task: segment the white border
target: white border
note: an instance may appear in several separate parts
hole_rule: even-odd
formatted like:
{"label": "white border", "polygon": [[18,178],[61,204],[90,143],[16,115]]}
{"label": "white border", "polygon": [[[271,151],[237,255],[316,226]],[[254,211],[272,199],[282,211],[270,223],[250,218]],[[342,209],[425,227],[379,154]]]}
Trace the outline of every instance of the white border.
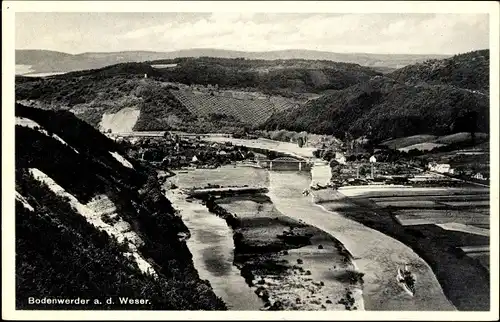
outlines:
{"label": "white border", "polygon": [[[114,320],[185,320],[189,319],[208,320],[245,320],[262,319],[305,320],[435,320],[477,321],[490,320],[497,320],[499,316],[498,305],[498,270],[499,220],[498,216],[499,176],[499,131],[498,127],[499,113],[498,99],[499,95],[499,4],[495,1],[452,1],[448,2],[426,1],[417,2],[387,1],[361,1],[357,2],[309,1],[284,2],[278,1],[167,1],[163,2],[151,1],[126,1],[120,2],[110,1],[4,1],[2,6],[2,180],[2,318],[11,320],[72,320],[91,319]],[[491,312],[383,312],[379,311],[351,312],[259,312],[231,311],[227,312],[185,311],[16,311],[14,291],[14,260],[15,256],[14,237],[14,157],[13,153],[14,139],[14,77],[15,71],[14,20],[15,12],[245,12],[276,12],[394,13],[490,13],[490,64],[491,176],[491,285]]]}

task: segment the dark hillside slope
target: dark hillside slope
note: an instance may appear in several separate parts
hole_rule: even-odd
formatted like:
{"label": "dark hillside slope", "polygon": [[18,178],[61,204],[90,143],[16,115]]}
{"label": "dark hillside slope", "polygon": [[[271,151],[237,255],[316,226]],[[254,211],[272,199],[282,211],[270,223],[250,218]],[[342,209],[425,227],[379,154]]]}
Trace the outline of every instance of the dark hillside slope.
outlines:
{"label": "dark hillside slope", "polygon": [[[209,285],[200,280],[185,242],[180,240],[178,235],[188,233],[187,228],[162,193],[154,171],[126,158],[120,159],[116,155],[125,156],[121,147],[67,111],[47,111],[16,105],[16,135],[15,139],[16,177],[16,308],[21,309],[131,309],[131,307],[118,305],[118,296],[149,299],[151,304],[135,305],[132,309],[181,310],[204,310],[225,309],[224,303],[216,297]],[[113,296],[115,304],[90,305],[28,305],[28,297],[104,299]],[[144,258],[155,271],[147,273],[139,266],[139,262],[127,254]],[[129,225],[128,229],[120,231],[117,222]],[[101,202],[104,206],[95,206]]]}
{"label": "dark hillside slope", "polygon": [[321,134],[332,134],[342,138],[347,131],[356,136],[366,135],[376,140],[413,135],[423,133],[439,135],[443,135],[467,130],[467,125],[463,121],[469,111],[474,111],[478,113],[477,124],[477,130],[483,132],[489,132],[489,101],[488,96],[449,86],[432,86],[428,85],[412,86],[399,83],[391,78],[381,77],[374,77],[367,83],[355,85],[344,90],[336,91],[317,99],[311,101],[303,107],[296,108],[275,114],[262,127],[269,130],[282,129],[297,131],[305,131]]}
{"label": "dark hillside slope", "polygon": [[489,50],[479,50],[457,55],[450,58],[439,60],[429,60],[424,62],[406,66],[387,75],[401,82],[415,85],[423,82],[435,85],[450,85],[466,89],[480,91],[487,94],[489,87]]}

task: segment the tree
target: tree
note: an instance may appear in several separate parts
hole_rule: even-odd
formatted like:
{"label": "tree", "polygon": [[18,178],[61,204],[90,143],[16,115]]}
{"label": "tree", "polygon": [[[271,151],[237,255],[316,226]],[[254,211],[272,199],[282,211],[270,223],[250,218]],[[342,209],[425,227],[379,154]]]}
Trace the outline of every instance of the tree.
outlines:
{"label": "tree", "polygon": [[304,141],[302,137],[299,137],[297,140],[297,141],[299,148],[302,148],[304,145]]}
{"label": "tree", "polygon": [[471,142],[473,146],[475,143],[475,134],[477,131],[477,126],[478,114],[476,111],[472,111],[466,114],[467,121],[466,125],[467,124],[468,131],[470,132],[471,138]]}

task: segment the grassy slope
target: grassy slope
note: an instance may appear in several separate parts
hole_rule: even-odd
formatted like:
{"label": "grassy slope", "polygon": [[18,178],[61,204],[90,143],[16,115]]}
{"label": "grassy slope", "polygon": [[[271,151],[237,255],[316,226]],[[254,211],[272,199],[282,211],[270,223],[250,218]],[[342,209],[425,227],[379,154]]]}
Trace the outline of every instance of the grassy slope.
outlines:
{"label": "grassy slope", "polygon": [[[177,233],[188,231],[181,219],[175,216],[171,204],[162,194],[154,173],[132,161],[134,169],[124,167],[110,156],[109,151],[122,152],[120,147],[97,131],[68,112],[55,112],[23,107],[18,104],[15,115],[33,119],[50,133],[56,134],[77,150],[79,154],[55,140],[33,129],[16,126],[16,189],[34,209],[33,213],[17,202],[16,213],[16,269],[17,307],[26,307],[27,296],[53,296],[99,298],[111,295],[150,298],[153,306],[142,306],[137,309],[185,309],[198,310],[224,309],[225,305],[215,295],[209,286],[200,280],[191,260],[191,255],[185,243],[178,240]],[[120,216],[127,220],[146,243],[139,249],[143,256],[154,260],[159,278],[153,282],[152,277],[141,274],[136,266],[119,253],[120,246],[105,234],[99,232],[71,208],[67,202],[33,179],[26,169],[38,168],[49,176],[82,203],[86,203],[95,195],[106,194],[114,203]],[[66,305],[64,309],[75,308]],[[83,271],[76,267],[86,267]],[[105,306],[106,309],[117,307]]]}
{"label": "grassy slope", "polygon": [[394,139],[389,140],[382,143],[380,144],[386,146],[392,149],[397,149],[415,144],[423,143],[433,141],[437,137],[433,135],[421,134],[420,135],[416,135]]}
{"label": "grassy slope", "polygon": [[[429,143],[442,144],[470,145],[471,141],[471,134],[467,132],[458,132],[460,133],[449,134],[451,135],[439,136],[422,134],[388,140],[381,143],[381,145],[386,146],[392,149],[397,149],[409,147],[413,145]],[[483,142],[488,139],[488,134],[479,132],[475,134],[476,143]]]}

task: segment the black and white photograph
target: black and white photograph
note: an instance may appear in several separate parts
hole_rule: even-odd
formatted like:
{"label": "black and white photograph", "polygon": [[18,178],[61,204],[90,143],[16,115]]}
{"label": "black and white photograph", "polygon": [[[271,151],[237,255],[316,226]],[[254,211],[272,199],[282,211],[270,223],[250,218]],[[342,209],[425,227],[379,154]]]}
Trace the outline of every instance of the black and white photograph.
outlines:
{"label": "black and white photograph", "polygon": [[396,2],[254,2],[170,1],[50,2],[7,1],[3,3],[2,174],[3,318],[78,318],[78,313],[100,318],[141,319],[231,318],[370,319],[404,318],[404,312],[413,319],[498,320],[498,100],[499,94],[498,2]]}

